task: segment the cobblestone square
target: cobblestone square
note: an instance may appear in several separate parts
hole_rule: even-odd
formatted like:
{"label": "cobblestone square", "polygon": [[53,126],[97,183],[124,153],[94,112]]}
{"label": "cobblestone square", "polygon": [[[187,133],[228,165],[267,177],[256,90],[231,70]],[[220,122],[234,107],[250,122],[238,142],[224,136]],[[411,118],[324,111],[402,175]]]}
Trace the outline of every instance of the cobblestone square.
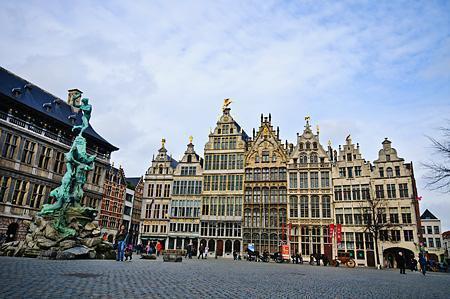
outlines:
{"label": "cobblestone square", "polygon": [[429,273],[424,277],[417,272],[400,275],[397,271],[362,268],[349,269],[341,267],[337,268],[319,266],[248,262],[221,259],[193,260],[185,260],[181,263],[164,263],[161,259],[154,261],[135,259],[131,262],[121,262],[98,260],[61,261],[0,257],[0,298],[200,298],[294,298],[298,297],[321,298],[449,298],[450,275],[441,273]]}

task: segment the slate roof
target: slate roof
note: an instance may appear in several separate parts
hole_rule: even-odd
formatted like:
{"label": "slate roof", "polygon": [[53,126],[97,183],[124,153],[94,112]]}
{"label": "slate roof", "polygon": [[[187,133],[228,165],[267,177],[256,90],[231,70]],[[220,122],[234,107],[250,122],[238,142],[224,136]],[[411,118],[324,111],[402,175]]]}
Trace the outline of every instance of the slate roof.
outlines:
{"label": "slate roof", "polygon": [[[64,101],[24,79],[1,67],[0,68],[0,94],[19,104],[30,108],[46,117],[50,117],[65,126],[69,130],[73,125],[69,117],[75,117],[75,124],[81,124],[82,111],[78,111],[78,113],[73,112],[71,106]],[[100,136],[91,126],[83,132],[89,137],[97,141],[111,151],[115,151],[119,149]],[[44,108],[44,104],[47,104],[49,108]]]}
{"label": "slate roof", "polygon": [[127,177],[126,179],[127,183],[128,183],[134,187],[136,187],[139,182],[140,182],[141,178],[142,177]]}
{"label": "slate roof", "polygon": [[431,213],[428,209],[426,209],[423,214],[422,214],[420,218],[423,219],[429,219],[438,220],[438,218]]}

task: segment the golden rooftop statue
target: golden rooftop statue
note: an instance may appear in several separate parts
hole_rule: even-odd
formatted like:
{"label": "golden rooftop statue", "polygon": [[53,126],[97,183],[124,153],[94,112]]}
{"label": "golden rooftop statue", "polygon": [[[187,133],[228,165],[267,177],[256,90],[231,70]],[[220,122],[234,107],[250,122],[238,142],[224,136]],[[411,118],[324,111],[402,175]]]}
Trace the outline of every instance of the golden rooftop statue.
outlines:
{"label": "golden rooftop statue", "polygon": [[232,102],[232,100],[228,98],[226,99],[224,99],[223,107],[224,111]]}
{"label": "golden rooftop statue", "polygon": [[163,148],[165,146],[165,142],[166,142],[165,138],[162,138],[161,143]]}
{"label": "golden rooftop statue", "polygon": [[319,125],[317,125],[316,128],[317,134],[319,134],[320,130]]}
{"label": "golden rooftop statue", "polygon": [[189,135],[189,143],[192,144],[193,138],[192,134],[190,137]]}

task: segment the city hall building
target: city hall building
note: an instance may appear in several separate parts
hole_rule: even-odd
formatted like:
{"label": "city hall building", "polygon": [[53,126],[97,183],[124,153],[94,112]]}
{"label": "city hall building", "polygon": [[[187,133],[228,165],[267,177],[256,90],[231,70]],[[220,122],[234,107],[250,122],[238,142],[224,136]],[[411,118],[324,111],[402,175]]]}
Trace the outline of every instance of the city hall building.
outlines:
{"label": "city hall building", "polygon": [[[26,80],[0,67],[0,218],[0,234],[7,234],[7,240],[23,239],[27,232],[27,227],[23,221],[31,219],[44,203],[48,203],[50,191],[58,186],[65,171],[64,153],[69,150],[75,135],[72,131],[73,125],[81,123],[82,112],[73,106],[73,95],[80,90],[69,90],[68,101],[64,101]],[[95,168],[88,175],[84,190],[82,204],[99,209],[103,193],[103,188],[106,172],[110,164],[110,154],[118,149],[103,138],[90,126],[84,133],[87,143],[87,152],[91,155],[96,155]]]}

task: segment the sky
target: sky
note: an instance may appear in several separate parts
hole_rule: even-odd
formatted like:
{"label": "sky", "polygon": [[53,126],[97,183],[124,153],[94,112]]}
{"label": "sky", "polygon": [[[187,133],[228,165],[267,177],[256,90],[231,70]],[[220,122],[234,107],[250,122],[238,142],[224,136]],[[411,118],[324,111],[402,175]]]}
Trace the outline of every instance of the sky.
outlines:
{"label": "sky", "polygon": [[68,89],[79,88],[93,105],[92,127],[120,150],[112,155],[115,165],[122,165],[127,176],[142,176],[151,164],[152,155],[161,147],[161,138],[167,139],[166,147],[175,159],[181,159],[191,134],[198,153],[202,154],[210,129],[215,127],[224,98],[232,98],[231,112],[236,121],[250,134],[253,128],[259,126],[260,114],[272,113],[272,124],[279,126],[281,139],[296,142],[296,133],[303,131],[305,115],[309,115],[314,126],[319,125],[322,145],[331,140],[334,147],[344,143],[348,134],[359,144],[365,160],[374,161],[384,138],[389,137],[401,158],[413,162],[423,211],[427,208],[442,220],[442,229],[450,230],[450,194],[427,189],[422,163],[438,158],[426,136],[441,137],[438,128],[449,125],[450,99],[450,1],[136,1],[25,1],[0,1],[0,65],[65,100]]}

